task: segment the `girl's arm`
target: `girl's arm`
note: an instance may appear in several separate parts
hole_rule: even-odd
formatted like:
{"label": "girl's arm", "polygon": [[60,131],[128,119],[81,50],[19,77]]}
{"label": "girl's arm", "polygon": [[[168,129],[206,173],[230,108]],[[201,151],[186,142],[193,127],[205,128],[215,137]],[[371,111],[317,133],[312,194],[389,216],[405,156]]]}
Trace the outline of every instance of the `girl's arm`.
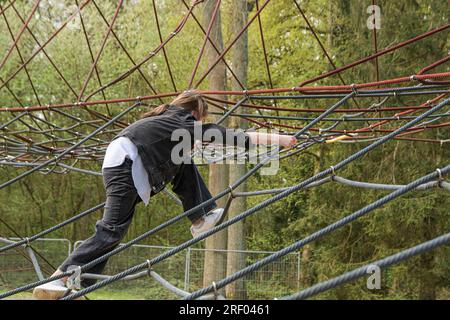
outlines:
{"label": "girl's arm", "polygon": [[246,133],[250,138],[251,143],[255,144],[256,145],[261,144],[268,145],[273,144],[277,144],[286,147],[290,147],[294,146],[297,142],[297,139],[293,136],[287,135],[273,134],[254,132],[246,132]]}
{"label": "girl's arm", "polygon": [[[248,150],[253,145],[261,144],[266,145],[277,144],[285,147],[289,147],[293,146],[297,143],[297,139],[295,137],[288,135],[262,133],[250,131],[251,132],[245,132],[239,129],[229,129],[213,123],[203,124],[201,126],[201,131],[202,137],[195,137],[195,121],[189,121],[185,127],[193,136],[197,140],[201,139],[201,141],[212,142],[216,142],[215,139],[210,139],[216,135],[206,134],[210,130],[214,130],[221,138],[221,143],[233,146],[237,146],[244,147]],[[193,116],[191,120],[194,120]]]}

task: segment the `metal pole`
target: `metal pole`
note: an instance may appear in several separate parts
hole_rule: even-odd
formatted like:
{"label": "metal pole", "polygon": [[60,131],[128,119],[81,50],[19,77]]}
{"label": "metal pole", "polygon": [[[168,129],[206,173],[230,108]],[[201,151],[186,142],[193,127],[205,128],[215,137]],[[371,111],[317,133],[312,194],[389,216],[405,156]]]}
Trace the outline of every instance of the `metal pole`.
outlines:
{"label": "metal pole", "polygon": [[301,267],[300,269],[301,261],[301,254],[300,250],[297,254],[297,290],[299,290],[300,286],[300,279],[301,275],[300,277]]}
{"label": "metal pole", "polygon": [[[36,257],[32,248],[25,244],[26,245],[22,245],[27,252],[29,256],[34,268],[36,273],[39,280],[43,280],[46,278],[44,278],[37,259],[36,258]],[[0,237],[0,242],[6,243],[9,244],[14,244],[15,242],[14,240],[3,238]]]}
{"label": "metal pole", "polygon": [[72,244],[70,240],[68,239],[66,239],[62,240],[68,243],[68,257],[72,251]]}
{"label": "metal pole", "polygon": [[185,265],[185,271],[184,290],[187,291],[188,291],[189,287],[190,277],[190,264],[191,248],[187,248],[186,258]]}
{"label": "metal pole", "polygon": [[43,280],[45,279],[40,268],[38,261],[36,258],[36,257],[32,248],[28,246],[25,246],[25,248],[28,253],[34,268],[38,278],[38,280]]}

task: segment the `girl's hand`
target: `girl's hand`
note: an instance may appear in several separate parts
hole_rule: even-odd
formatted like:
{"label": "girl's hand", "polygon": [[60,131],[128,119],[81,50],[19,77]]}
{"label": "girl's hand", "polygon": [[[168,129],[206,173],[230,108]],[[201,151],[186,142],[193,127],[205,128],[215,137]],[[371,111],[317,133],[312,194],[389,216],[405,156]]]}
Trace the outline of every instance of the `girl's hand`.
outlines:
{"label": "girl's hand", "polygon": [[277,144],[286,147],[291,147],[297,144],[297,139],[293,136],[287,135],[273,134],[267,133],[251,132],[247,132],[247,134],[250,138],[251,142],[256,145],[262,145],[260,144],[266,145]]}
{"label": "girl's hand", "polygon": [[279,135],[279,143],[281,146],[288,147],[292,147],[296,145],[297,143],[297,138],[293,136],[287,135]]}

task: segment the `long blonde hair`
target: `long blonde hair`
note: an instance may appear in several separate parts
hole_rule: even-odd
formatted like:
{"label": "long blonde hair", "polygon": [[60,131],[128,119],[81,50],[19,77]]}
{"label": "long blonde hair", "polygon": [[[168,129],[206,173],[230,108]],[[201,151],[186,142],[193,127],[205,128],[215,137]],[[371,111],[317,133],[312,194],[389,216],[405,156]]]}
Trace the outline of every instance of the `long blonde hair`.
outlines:
{"label": "long blonde hair", "polygon": [[187,90],[178,95],[173,101],[168,104],[162,104],[147,112],[142,115],[141,118],[151,117],[163,114],[167,110],[170,105],[174,105],[185,109],[195,113],[196,117],[205,118],[208,113],[208,105],[203,96],[198,91],[193,89],[194,90]]}

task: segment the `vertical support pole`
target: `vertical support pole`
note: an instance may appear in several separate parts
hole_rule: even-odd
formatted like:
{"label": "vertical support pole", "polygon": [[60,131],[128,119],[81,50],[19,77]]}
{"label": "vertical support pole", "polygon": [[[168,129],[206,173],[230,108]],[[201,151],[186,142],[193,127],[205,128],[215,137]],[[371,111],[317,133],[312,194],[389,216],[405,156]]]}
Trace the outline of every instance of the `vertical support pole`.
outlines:
{"label": "vertical support pole", "polygon": [[[214,281],[218,281],[226,276],[226,252],[211,250],[209,249],[218,249],[223,250],[227,248],[227,230],[222,230],[205,239],[205,248],[210,250],[205,251],[204,261],[203,286],[209,286]],[[214,70],[208,75],[209,89],[215,91],[221,91],[226,89],[226,71],[224,63],[215,63],[218,56],[213,50],[212,46],[208,43],[206,49],[204,62]],[[229,184],[228,166],[224,163],[214,163],[209,166],[209,182],[208,186],[211,194],[217,194],[226,188]],[[223,49],[223,45],[221,13],[219,8],[211,30],[211,40],[221,52]],[[218,2],[215,0],[208,0],[203,2],[203,23],[205,26],[210,24],[215,6]],[[225,203],[225,199],[221,199],[216,202],[218,206],[223,207]],[[218,121],[217,117],[212,117],[211,121]],[[224,122],[224,126],[228,125]]]}
{"label": "vertical support pole", "polygon": [[71,254],[72,250],[72,244],[70,240],[68,239],[66,239],[68,243],[68,256]]}
{"label": "vertical support pole", "polygon": [[[242,252],[246,249],[245,228],[244,221],[240,221],[228,227],[228,239],[227,248],[230,250],[227,257],[227,275],[230,275],[245,267],[245,254]],[[232,55],[232,63],[235,73],[245,86],[247,85],[248,63],[248,33],[245,31],[236,42],[230,52]],[[231,29],[234,36],[239,34],[246,24],[248,20],[248,0],[238,0],[233,2],[231,10],[232,22]],[[247,299],[247,297],[244,279],[239,279],[226,287],[226,296],[230,299]],[[229,170],[229,183],[230,185],[237,181],[247,173],[246,162],[236,158],[236,162],[231,164]],[[246,210],[247,206],[246,197],[240,197],[231,202],[233,198],[232,192],[230,196],[228,219],[232,218]],[[246,109],[241,106],[248,98],[245,94],[237,104],[228,110],[224,117],[240,107],[242,112],[245,113]],[[247,127],[239,118],[233,118],[230,122],[230,127],[240,129]],[[232,90],[239,90],[240,86],[236,81],[232,81],[231,86]],[[246,185],[244,182],[237,190],[242,191],[246,191]]]}
{"label": "vertical support pole", "polygon": [[184,286],[184,290],[187,291],[189,290],[190,274],[190,267],[191,251],[191,247],[187,248],[185,263],[185,275]]}
{"label": "vertical support pole", "polygon": [[39,280],[43,280],[45,279],[43,275],[39,265],[38,260],[37,260],[33,250],[28,246],[26,244],[25,248],[31,260],[36,273]]}
{"label": "vertical support pole", "polygon": [[297,254],[297,290],[300,290],[300,286],[301,272],[301,253],[300,250]]}

